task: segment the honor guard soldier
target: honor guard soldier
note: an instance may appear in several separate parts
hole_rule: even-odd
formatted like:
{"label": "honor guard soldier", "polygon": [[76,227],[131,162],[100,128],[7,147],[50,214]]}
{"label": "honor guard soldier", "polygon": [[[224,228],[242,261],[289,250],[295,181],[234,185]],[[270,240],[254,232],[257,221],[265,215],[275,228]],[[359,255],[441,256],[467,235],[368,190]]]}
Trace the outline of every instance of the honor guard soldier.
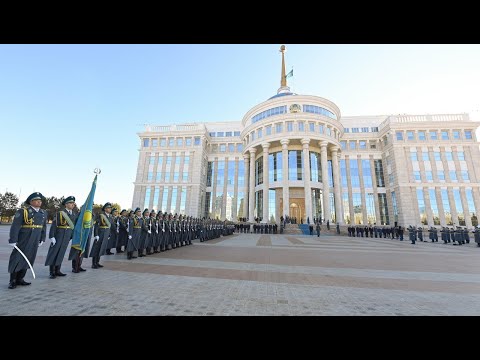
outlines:
{"label": "honor guard soldier", "polygon": [[477,226],[477,228],[475,228],[473,232],[474,234],[474,239],[477,244],[478,247],[480,247],[480,226]]}
{"label": "honor guard soldier", "polygon": [[121,250],[121,249],[123,245],[126,252],[126,248],[128,239],[128,223],[127,212],[124,208],[120,213],[120,215],[118,219],[118,235],[116,247],[116,253],[121,253],[125,252]]}
{"label": "honor guard soldier", "polygon": [[423,242],[424,241],[423,238],[423,229],[422,227],[418,227],[417,230],[417,234],[418,240]]}
{"label": "honor guard soldier", "polygon": [[127,247],[127,259],[131,259],[138,258],[133,254],[135,250],[138,252],[138,256],[140,256],[139,247],[141,234],[141,230],[143,222],[143,218],[141,216],[141,209],[137,207],[135,210],[130,212],[131,217],[129,223],[129,233]]}
{"label": "honor guard soldier", "polygon": [[66,208],[57,212],[52,222],[49,233],[49,237],[51,242],[46,259],[45,266],[50,266],[50,278],[54,279],[58,276],[67,276],[60,271],[61,266],[68,244],[73,236],[73,232],[77,218],[77,214],[72,213],[75,206],[75,196],[69,196],[62,201],[62,205]]}
{"label": "honor guard soldier", "polygon": [[[70,247],[70,251],[68,259],[72,261],[72,271],[73,273],[77,273],[87,271],[81,267],[82,262],[84,258],[88,258],[89,254],[90,244],[90,240],[92,236],[93,232],[93,226],[91,226],[87,237],[87,241],[85,246],[85,250],[83,254],[81,254],[81,250],[76,249],[72,247]],[[82,220],[77,217],[77,221],[82,221]],[[79,215],[81,212],[81,207],[80,210]]]}
{"label": "honor guard soldier", "polygon": [[151,232],[150,227],[149,210],[145,208],[142,214],[142,221],[141,226],[140,241],[138,247],[138,257],[142,257],[146,256],[144,253],[145,246],[148,240],[149,235]]}
{"label": "honor guard soldier", "polygon": [[316,226],[317,237],[320,237],[321,228],[320,227],[320,223],[318,222],[317,221]]}
{"label": "honor guard soldier", "polygon": [[106,249],[106,255],[114,255],[111,251],[111,249],[116,247],[118,237],[119,227],[118,220],[119,222],[118,209],[114,208],[113,208],[111,212],[111,222],[110,233],[107,244]]}
{"label": "honor guard soldier", "polygon": [[416,240],[416,229],[412,226],[410,225],[408,229],[409,233],[409,239],[411,242],[411,244],[415,244]]}
{"label": "honor guard soldier", "polygon": [[95,222],[94,227],[94,242],[91,251],[90,256],[92,259],[92,268],[95,269],[101,268],[104,266],[99,263],[101,256],[105,254],[107,244],[110,233],[111,221],[110,212],[111,214],[112,207],[111,203],[107,202],[102,208],[103,213],[100,213]]}
{"label": "honor guard soldier", "polygon": [[27,258],[31,266],[33,266],[36,256],[38,248],[45,242],[46,236],[46,231],[47,213],[41,208],[43,196],[40,192],[30,194],[25,203],[27,207],[17,210],[12,224],[10,230],[9,239],[9,243],[15,246],[10,256],[8,267],[8,271],[10,275],[9,289],[14,289],[18,285],[30,285],[31,283],[24,280],[29,265],[23,256]]}
{"label": "honor guard soldier", "polygon": [[158,249],[157,251],[159,238],[157,220],[156,214],[154,208],[150,213],[151,233],[151,239],[150,243],[151,249],[150,251],[146,250],[151,254],[158,253]]}

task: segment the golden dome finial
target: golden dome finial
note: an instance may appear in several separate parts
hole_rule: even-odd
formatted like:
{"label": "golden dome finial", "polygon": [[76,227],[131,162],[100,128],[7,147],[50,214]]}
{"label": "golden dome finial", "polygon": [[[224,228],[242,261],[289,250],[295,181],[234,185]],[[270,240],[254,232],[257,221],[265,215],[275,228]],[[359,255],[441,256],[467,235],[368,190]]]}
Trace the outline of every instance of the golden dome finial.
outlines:
{"label": "golden dome finial", "polygon": [[281,87],[285,87],[287,86],[286,77],[285,65],[284,54],[286,50],[285,44],[280,47],[280,51],[282,54],[282,62],[281,81]]}

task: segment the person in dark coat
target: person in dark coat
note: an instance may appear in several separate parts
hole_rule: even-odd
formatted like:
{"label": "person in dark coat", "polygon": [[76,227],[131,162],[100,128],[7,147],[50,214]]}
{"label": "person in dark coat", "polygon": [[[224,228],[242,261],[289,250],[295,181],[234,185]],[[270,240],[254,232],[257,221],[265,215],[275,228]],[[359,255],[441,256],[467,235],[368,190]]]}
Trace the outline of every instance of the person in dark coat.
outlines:
{"label": "person in dark coat", "polygon": [[95,269],[101,268],[104,266],[99,263],[101,255],[105,255],[108,239],[110,234],[111,220],[110,214],[112,209],[111,203],[107,202],[102,208],[103,213],[100,213],[95,222],[94,227],[94,242],[91,249],[90,256],[92,259],[92,268]]}
{"label": "person in dark coat", "polygon": [[320,237],[320,230],[321,232],[319,221],[318,223],[317,221],[316,226],[317,237]]}
{"label": "person in dark coat", "polygon": [[111,249],[116,247],[118,237],[119,229],[119,224],[118,209],[114,208],[113,208],[110,215],[111,219],[110,220],[111,224],[109,237],[108,240],[106,247],[106,255],[114,255],[111,251]]}
{"label": "person in dark coat", "polygon": [[[27,206],[16,211],[13,222],[10,229],[9,239],[9,243],[17,246],[26,257],[33,268],[38,248],[46,241],[46,233],[47,213],[41,208],[43,196],[40,192],[35,192],[28,197],[25,203]],[[9,289],[14,289],[18,285],[24,286],[32,284],[24,280],[27,270],[29,266],[26,260],[18,250],[14,248],[10,256],[8,267],[8,271],[10,275]]]}
{"label": "person in dark coat", "polygon": [[118,234],[116,248],[116,253],[121,253],[125,252],[121,250],[121,249],[123,245],[126,252],[126,250],[128,237],[128,217],[127,219],[128,214],[126,210],[124,209],[120,212],[120,216],[118,219]]}
{"label": "person in dark coat", "polygon": [[480,226],[476,226],[478,227],[474,229],[473,234],[474,232],[474,236],[475,242],[476,242],[478,247],[480,247]]}
{"label": "person in dark coat", "polygon": [[[93,226],[92,226],[87,236],[87,239],[85,247],[85,251],[81,255],[81,250],[76,249],[72,247],[70,247],[70,251],[68,259],[72,261],[72,272],[74,273],[78,273],[86,271],[86,270],[81,267],[82,262],[84,258],[88,258],[89,254],[90,244],[90,240],[92,236],[93,232]],[[77,214],[76,222],[84,220],[80,219]],[[80,214],[81,212],[81,208],[79,213]]]}
{"label": "person in dark coat", "polygon": [[51,242],[46,259],[45,266],[50,266],[50,278],[54,279],[58,276],[62,277],[67,275],[60,271],[61,266],[68,245],[73,236],[73,232],[78,214],[73,213],[73,209],[75,206],[75,196],[69,196],[62,201],[62,205],[66,208],[57,212],[52,222],[49,233],[49,237]]}

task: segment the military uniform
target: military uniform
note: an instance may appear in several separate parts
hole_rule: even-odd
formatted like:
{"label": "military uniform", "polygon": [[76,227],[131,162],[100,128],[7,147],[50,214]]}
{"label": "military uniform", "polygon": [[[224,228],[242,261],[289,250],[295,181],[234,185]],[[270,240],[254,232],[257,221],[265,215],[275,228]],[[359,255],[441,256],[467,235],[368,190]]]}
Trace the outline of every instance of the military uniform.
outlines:
{"label": "military uniform", "polygon": [[[65,208],[65,209],[57,212],[52,222],[50,229],[49,236],[51,243],[46,257],[45,266],[50,266],[50,278],[54,279],[58,276],[66,276],[60,270],[68,244],[73,236],[73,231],[78,215],[78,214],[73,213],[73,210]],[[75,197],[69,195],[62,203],[62,205],[73,204],[75,203]]]}
{"label": "military uniform", "polygon": [[472,232],[474,233],[474,237],[475,241],[480,248],[480,227],[478,227]]}
{"label": "military uniform", "polygon": [[116,247],[118,236],[119,228],[119,224],[118,209],[114,208],[113,208],[111,213],[110,216],[110,221],[111,225],[110,228],[110,232],[107,243],[106,248],[106,255],[114,255],[111,251],[111,249]]}
{"label": "military uniform", "polygon": [[[41,193],[35,192],[28,197],[26,201],[27,207],[17,210],[10,230],[9,239],[9,243],[17,246],[26,257],[32,266],[33,266],[39,246],[45,242],[46,236],[47,213],[43,209],[32,207],[31,202],[38,204],[38,200],[42,200],[43,197]],[[18,250],[14,248],[10,256],[8,267],[8,271],[10,275],[9,289],[13,289],[18,285],[30,285],[30,282],[26,282],[24,278],[29,267],[28,263]]]}
{"label": "military uniform", "polygon": [[90,256],[92,259],[92,268],[95,269],[101,268],[104,266],[99,263],[101,255],[105,255],[108,241],[110,234],[111,221],[110,212],[106,210],[113,208],[112,207],[111,203],[107,202],[102,208],[103,213],[99,214],[95,221],[94,226],[94,242],[91,249]]}
{"label": "military uniform", "polygon": [[116,251],[117,253],[121,253],[125,252],[121,250],[122,246],[124,246],[124,250],[126,251],[127,244],[128,238],[128,218],[124,215],[128,212],[126,210],[122,210],[118,219],[118,223],[117,226],[118,230],[118,234],[116,247]]}

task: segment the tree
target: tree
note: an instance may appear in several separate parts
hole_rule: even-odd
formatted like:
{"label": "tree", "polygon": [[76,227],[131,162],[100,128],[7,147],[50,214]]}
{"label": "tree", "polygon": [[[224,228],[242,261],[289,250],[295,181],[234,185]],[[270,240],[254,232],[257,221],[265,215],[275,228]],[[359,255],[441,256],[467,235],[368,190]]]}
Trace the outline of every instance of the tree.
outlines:
{"label": "tree", "polygon": [[47,220],[53,220],[54,217],[56,213],[60,208],[63,200],[64,200],[64,197],[58,198],[54,196],[50,196],[52,197],[47,197],[43,199],[42,206],[42,208],[46,210],[47,212]]}
{"label": "tree", "polygon": [[12,216],[14,216],[15,212],[16,212],[19,199],[16,195],[10,192],[6,192],[4,195],[0,194],[0,218],[6,218],[8,222]]}
{"label": "tree", "polygon": [[120,213],[121,209],[122,211],[121,205],[117,203],[113,203],[112,206],[112,211],[114,207],[115,208],[119,211],[117,212]]}

